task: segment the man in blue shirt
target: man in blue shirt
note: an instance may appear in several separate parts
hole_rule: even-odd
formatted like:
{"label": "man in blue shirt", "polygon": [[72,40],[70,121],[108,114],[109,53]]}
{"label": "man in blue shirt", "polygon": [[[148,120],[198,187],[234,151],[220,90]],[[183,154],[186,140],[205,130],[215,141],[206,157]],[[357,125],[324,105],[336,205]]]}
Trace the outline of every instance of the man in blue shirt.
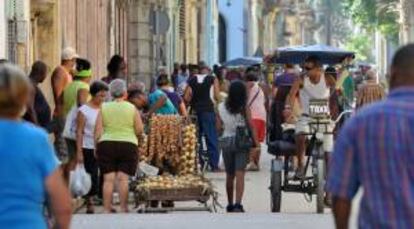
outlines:
{"label": "man in blue shirt", "polygon": [[386,100],[363,108],[345,124],[338,138],[332,159],[327,184],[327,191],[333,195],[333,210],[337,228],[348,228],[349,218],[352,200],[361,186],[364,190],[360,208],[359,223],[359,228],[414,228],[414,138],[414,43],[400,49],[396,54],[392,63],[390,81],[391,93]]}
{"label": "man in blue shirt", "polygon": [[129,100],[139,109],[148,108],[147,113],[148,116],[151,116],[152,114],[169,115],[178,114],[177,110],[172,101],[169,99],[167,94],[161,89],[157,89],[148,96],[143,92],[139,90],[131,91],[129,96]]}

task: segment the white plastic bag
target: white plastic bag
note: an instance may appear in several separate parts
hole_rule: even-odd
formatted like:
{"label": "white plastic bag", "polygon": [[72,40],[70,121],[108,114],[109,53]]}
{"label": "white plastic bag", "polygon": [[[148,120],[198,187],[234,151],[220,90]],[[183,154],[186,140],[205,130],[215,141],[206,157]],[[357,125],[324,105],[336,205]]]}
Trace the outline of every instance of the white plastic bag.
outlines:
{"label": "white plastic bag", "polygon": [[74,197],[78,197],[86,195],[90,190],[91,188],[91,178],[89,174],[86,171],[83,164],[77,164],[75,170],[71,171],[70,174],[70,189]]}
{"label": "white plastic bag", "polygon": [[62,135],[65,138],[73,140],[76,140],[76,121],[78,112],[78,108],[75,104],[70,110],[66,118],[64,129]]}

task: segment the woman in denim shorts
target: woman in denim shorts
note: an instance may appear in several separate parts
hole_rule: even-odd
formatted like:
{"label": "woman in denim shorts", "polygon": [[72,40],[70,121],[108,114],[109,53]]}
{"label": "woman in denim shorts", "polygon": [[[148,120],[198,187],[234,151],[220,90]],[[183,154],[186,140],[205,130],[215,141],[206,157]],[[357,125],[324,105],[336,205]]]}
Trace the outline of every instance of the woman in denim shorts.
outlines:
{"label": "woman in denim shorts", "polygon": [[[244,189],[244,179],[246,166],[249,160],[249,150],[241,152],[235,148],[233,142],[235,139],[237,127],[246,125],[246,123],[250,123],[250,112],[246,105],[247,103],[247,90],[245,84],[240,81],[235,81],[230,85],[229,94],[225,102],[220,104],[218,108],[221,121],[224,127],[221,144],[223,152],[223,156],[226,172],[226,186],[228,201],[227,212],[244,212],[242,204],[242,200]],[[256,146],[259,146],[258,140],[253,133],[254,142]],[[236,183],[236,195],[234,199],[234,183]]]}

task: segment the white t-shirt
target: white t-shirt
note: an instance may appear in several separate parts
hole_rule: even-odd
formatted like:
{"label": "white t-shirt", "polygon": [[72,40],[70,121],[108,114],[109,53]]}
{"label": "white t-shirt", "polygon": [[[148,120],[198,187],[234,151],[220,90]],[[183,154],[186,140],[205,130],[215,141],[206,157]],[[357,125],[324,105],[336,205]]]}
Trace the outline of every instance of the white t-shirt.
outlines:
{"label": "white t-shirt", "polygon": [[243,126],[245,122],[243,116],[240,114],[234,115],[229,112],[226,107],[224,102],[223,102],[219,104],[218,109],[219,114],[223,123],[224,128],[223,137],[232,137],[236,136],[236,131],[238,126]]}
{"label": "white t-shirt", "polygon": [[95,148],[94,139],[94,134],[97,116],[99,112],[99,109],[97,109],[93,108],[86,104],[79,108],[79,112],[80,112],[84,115],[85,119],[85,125],[83,139],[83,145],[82,147],[86,149],[93,149]]}

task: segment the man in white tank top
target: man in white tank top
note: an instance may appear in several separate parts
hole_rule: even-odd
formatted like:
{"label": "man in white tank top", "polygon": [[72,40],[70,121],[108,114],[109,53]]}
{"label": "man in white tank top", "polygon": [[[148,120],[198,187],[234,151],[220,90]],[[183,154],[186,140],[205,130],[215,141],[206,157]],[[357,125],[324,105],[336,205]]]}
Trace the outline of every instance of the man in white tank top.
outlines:
{"label": "man in white tank top", "polygon": [[[295,81],[287,98],[284,114],[286,118],[292,115],[291,109],[293,106],[298,93],[299,95],[299,100],[302,110],[302,114],[298,119],[295,131],[297,136],[296,137],[297,152],[298,160],[294,160],[294,168],[297,169],[297,176],[304,176],[304,168],[306,145],[306,137],[303,133],[309,133],[309,105],[311,100],[318,99],[324,99],[329,100],[331,88],[335,88],[335,80],[332,76],[324,75],[323,67],[318,58],[316,57],[310,57],[305,61],[304,68],[306,71],[306,75],[300,77]],[[332,151],[333,143],[333,135],[326,135],[324,141],[324,148],[326,152]]]}

